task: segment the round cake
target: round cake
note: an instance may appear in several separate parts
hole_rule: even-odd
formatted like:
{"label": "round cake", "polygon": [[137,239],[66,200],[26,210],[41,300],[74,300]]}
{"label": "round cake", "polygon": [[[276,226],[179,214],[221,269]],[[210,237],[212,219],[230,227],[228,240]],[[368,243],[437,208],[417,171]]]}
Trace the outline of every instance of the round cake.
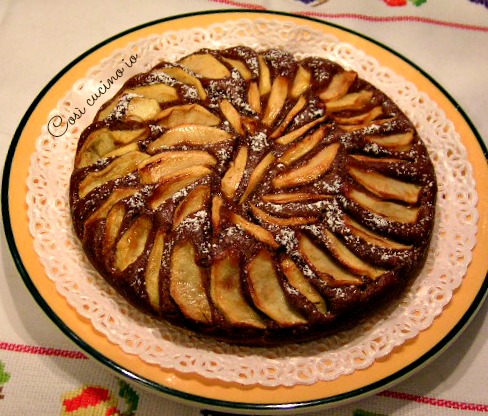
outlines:
{"label": "round cake", "polygon": [[74,228],[90,261],[111,286],[141,311],[203,335],[242,345],[265,346],[316,339],[351,325],[400,294],[423,267],[433,231],[437,187],[433,165],[414,125],[389,97],[352,71],[322,57],[297,58],[282,49],[260,51],[240,46],[222,50],[203,49],[174,62],[162,62],[149,71],[133,77],[100,109],[92,123],[80,135],[70,187],[70,201]]}

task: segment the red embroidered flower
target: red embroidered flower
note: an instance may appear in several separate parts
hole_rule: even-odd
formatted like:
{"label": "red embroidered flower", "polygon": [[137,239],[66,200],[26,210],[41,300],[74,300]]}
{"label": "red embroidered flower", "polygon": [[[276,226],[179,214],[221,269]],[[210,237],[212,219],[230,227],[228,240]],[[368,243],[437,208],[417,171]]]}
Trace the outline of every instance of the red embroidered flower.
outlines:
{"label": "red embroidered flower", "polygon": [[392,6],[403,6],[407,5],[407,0],[384,0],[387,5]]}

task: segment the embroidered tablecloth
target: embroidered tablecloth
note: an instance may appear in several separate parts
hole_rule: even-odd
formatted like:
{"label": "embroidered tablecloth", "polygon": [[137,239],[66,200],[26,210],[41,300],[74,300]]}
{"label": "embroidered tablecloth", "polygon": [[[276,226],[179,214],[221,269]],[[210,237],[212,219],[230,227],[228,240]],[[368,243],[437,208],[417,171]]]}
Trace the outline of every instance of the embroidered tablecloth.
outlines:
{"label": "embroidered tablecloth", "polygon": [[[488,139],[488,81],[488,0],[180,0],[176,2],[113,0],[101,2],[90,0],[75,3],[47,0],[42,2],[3,0],[0,4],[0,54],[2,61],[0,73],[0,151],[2,163],[20,120],[33,100],[50,79],[71,61],[94,45],[113,35],[146,22],[183,13],[222,9],[277,10],[315,18],[334,23],[368,36],[397,51],[431,75],[461,106],[486,143]],[[12,260],[6,241],[3,236],[1,241],[0,298],[0,415],[165,415],[200,416],[218,414],[203,408],[182,404],[160,396],[113,374],[71,343],[43,313],[26,288]],[[333,409],[309,413],[313,415],[470,415],[488,413],[488,324],[486,303],[460,338],[436,360],[406,380],[370,397]]]}

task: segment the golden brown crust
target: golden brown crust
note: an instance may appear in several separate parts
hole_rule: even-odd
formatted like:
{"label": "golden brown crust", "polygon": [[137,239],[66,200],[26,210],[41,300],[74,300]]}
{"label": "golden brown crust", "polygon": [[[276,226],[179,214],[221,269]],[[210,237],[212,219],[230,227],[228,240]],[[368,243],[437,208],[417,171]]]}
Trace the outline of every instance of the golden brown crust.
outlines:
{"label": "golden brown crust", "polygon": [[310,340],[333,332],[400,292],[423,266],[432,233],[437,189],[434,171],[426,149],[411,122],[386,95],[351,72],[326,59],[311,57],[299,61],[283,50],[255,51],[243,46],[220,51],[206,49],[187,56],[176,63],[162,62],[150,71],[131,78],[109,103],[104,104],[93,123],[80,136],[70,191],[73,225],[90,260],[104,278],[135,306],[156,317],[234,344],[269,345]]}

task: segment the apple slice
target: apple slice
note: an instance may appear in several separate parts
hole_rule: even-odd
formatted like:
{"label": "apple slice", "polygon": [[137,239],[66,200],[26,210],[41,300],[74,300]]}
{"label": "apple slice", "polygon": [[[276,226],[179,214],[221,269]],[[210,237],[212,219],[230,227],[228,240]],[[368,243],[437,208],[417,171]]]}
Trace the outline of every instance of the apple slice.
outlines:
{"label": "apple slice", "polygon": [[160,107],[158,101],[153,98],[139,97],[135,97],[130,100],[125,117],[126,120],[141,122],[145,122],[151,120],[155,120],[158,115],[160,111]]}
{"label": "apple slice", "polygon": [[324,126],[319,128],[315,131],[307,136],[301,141],[295,144],[286,150],[284,154],[278,158],[278,162],[282,163],[285,165],[290,165],[314,149],[325,137],[329,127]]}
{"label": "apple slice", "polygon": [[213,303],[224,316],[227,321],[235,325],[242,325],[260,328],[266,328],[266,323],[248,303],[243,295],[241,283],[241,270],[239,264],[239,259],[233,253],[229,252],[212,263],[211,271],[210,290]]}
{"label": "apple slice", "polygon": [[175,229],[185,218],[194,213],[203,209],[208,203],[210,196],[210,187],[205,185],[200,185],[190,192],[186,198],[182,201],[175,211],[173,221],[173,229]]}
{"label": "apple slice", "polygon": [[283,76],[278,76],[273,82],[267,104],[264,113],[262,121],[265,125],[271,126],[280,113],[286,100],[288,93],[288,79]]}
{"label": "apple slice", "polygon": [[114,244],[119,234],[120,228],[124,219],[126,214],[126,210],[124,204],[115,204],[109,212],[106,219],[105,225],[105,229],[104,242],[102,252],[104,256],[107,256]]}
{"label": "apple slice", "polygon": [[248,81],[252,79],[252,75],[245,63],[239,60],[228,58],[223,57],[222,60],[226,62],[232,66],[232,67],[238,71],[244,80]]}
{"label": "apple slice", "polygon": [[85,222],[85,228],[93,222],[98,220],[105,219],[113,206],[123,199],[127,198],[133,195],[137,192],[137,189],[131,188],[121,188],[114,190],[110,195],[95,212],[91,214]]}
{"label": "apple slice", "polygon": [[106,183],[123,177],[137,170],[138,164],[145,159],[149,157],[147,154],[137,151],[133,151],[123,155],[113,161],[105,168],[103,170],[89,173],[81,182],[79,188],[79,194],[80,198],[83,198],[92,190]]}
{"label": "apple slice", "polygon": [[374,213],[391,221],[403,223],[414,223],[417,219],[419,208],[408,207],[397,203],[385,201],[373,196],[360,191],[356,189],[351,189],[349,197],[355,202],[365,209]]}
{"label": "apple slice", "polygon": [[161,268],[161,262],[164,254],[165,238],[164,232],[158,231],[154,239],[154,242],[147,262],[145,274],[145,280],[146,290],[148,294],[149,301],[154,310],[158,311],[159,307],[160,296],[159,292],[160,286],[160,280],[159,276]]}
{"label": "apple slice", "polygon": [[297,101],[293,107],[288,113],[285,117],[283,121],[279,124],[278,128],[274,130],[270,137],[274,139],[281,136],[288,126],[299,112],[304,108],[307,102],[308,101],[302,95]]}
{"label": "apple slice", "polygon": [[307,322],[306,320],[287,299],[284,291],[279,281],[279,277],[275,268],[273,258],[270,252],[262,249],[248,265],[248,282],[252,298],[256,307],[280,325],[284,327],[291,326],[298,324],[303,324]]}
{"label": "apple slice", "polygon": [[346,95],[349,89],[357,78],[357,73],[354,71],[343,71],[334,75],[332,79],[326,88],[319,94],[319,98],[323,101],[327,101],[326,102],[339,99]]}
{"label": "apple slice", "polygon": [[172,102],[178,99],[178,95],[177,91],[174,87],[167,85],[163,83],[158,83],[156,84],[146,85],[133,88],[126,90],[125,93],[131,94],[135,94],[143,96],[144,98],[153,99],[160,103]]}
{"label": "apple slice", "polygon": [[249,84],[248,95],[248,102],[251,108],[255,113],[260,114],[261,112],[261,98],[258,85],[256,82],[252,82]]}
{"label": "apple slice", "polygon": [[211,216],[212,227],[213,229],[214,235],[218,235],[220,231],[221,214],[221,210],[223,205],[223,201],[222,197],[218,195],[214,195],[212,199]]}
{"label": "apple slice", "polygon": [[120,94],[116,96],[107,104],[98,112],[96,117],[96,121],[99,121],[107,119],[113,112],[119,103],[123,95],[124,94]]}
{"label": "apple slice", "polygon": [[263,158],[252,172],[250,176],[248,185],[246,189],[239,202],[240,204],[244,203],[247,199],[254,191],[258,185],[262,180],[268,171],[269,166],[275,161],[276,157],[270,152]]}
{"label": "apple slice", "polygon": [[347,269],[352,271],[355,275],[363,275],[375,280],[386,272],[386,270],[376,267],[367,263],[358,257],[352,252],[332,233],[328,230],[324,230],[324,233],[330,244],[328,248],[337,261],[344,265]]}
{"label": "apple slice", "polygon": [[302,193],[298,192],[296,193],[287,193],[267,194],[262,197],[263,201],[278,204],[283,204],[296,202],[311,203],[328,199],[333,198],[332,196],[328,195],[308,193]]}
{"label": "apple slice", "polygon": [[274,238],[273,234],[264,228],[247,220],[238,214],[232,213],[230,217],[231,221],[235,224],[239,226],[247,232],[258,240],[270,246],[276,250],[279,246],[279,245]]}
{"label": "apple slice", "polygon": [[340,98],[332,101],[328,101],[326,105],[326,109],[327,113],[333,113],[346,110],[361,110],[366,105],[370,102],[373,95],[373,91],[361,90],[360,92],[356,92],[347,94]]}
{"label": "apple slice", "polygon": [[366,137],[367,141],[380,145],[382,147],[393,150],[402,151],[408,151],[411,147],[414,136],[414,132],[410,130],[404,133],[394,134],[385,136],[375,135]]}
{"label": "apple slice", "polygon": [[346,216],[344,219],[345,224],[348,226],[352,233],[369,243],[373,245],[379,246],[384,248],[396,250],[408,250],[412,249],[412,246],[399,243],[374,232],[358,223],[349,217]]}
{"label": "apple slice", "polygon": [[271,75],[268,67],[264,58],[260,55],[258,56],[259,70],[259,91],[261,96],[268,94],[271,90]]}
{"label": "apple slice", "polygon": [[242,124],[241,117],[239,113],[231,103],[228,100],[224,99],[219,102],[220,109],[225,117],[236,131],[238,134],[243,135],[244,131]]}
{"label": "apple slice", "polygon": [[195,87],[199,95],[200,99],[205,100],[207,96],[206,92],[201,83],[199,79],[192,75],[191,75],[183,69],[178,67],[167,67],[163,69],[159,70],[152,71],[156,74],[159,72],[165,73],[174,79],[184,84],[189,85]]}
{"label": "apple slice", "polygon": [[362,280],[356,275],[335,263],[324,250],[320,248],[304,235],[300,235],[299,240],[299,249],[302,255],[309,265],[325,282],[330,283],[331,278],[339,282],[347,284],[361,284]]}
{"label": "apple slice", "polygon": [[220,124],[221,120],[219,117],[200,105],[196,104],[185,104],[170,107],[163,110],[157,115],[158,124],[166,129],[170,129],[178,126],[187,124],[209,126],[216,126]]}
{"label": "apple slice", "polygon": [[340,145],[339,143],[334,143],[324,148],[303,165],[292,170],[286,172],[275,177],[272,181],[273,187],[280,189],[293,187],[310,183],[317,179],[329,170],[337,155]]}
{"label": "apple slice", "polygon": [[144,251],[148,237],[152,227],[152,222],[150,218],[145,216],[141,216],[134,221],[127,231],[126,230],[117,243],[115,253],[114,265],[117,270],[122,271],[126,269],[130,265],[135,262]]}
{"label": "apple slice", "polygon": [[217,162],[215,158],[207,152],[199,150],[194,150],[190,151],[167,151],[159,153],[147,159],[139,165],[139,172],[142,184],[152,184],[160,181],[169,176],[176,174],[176,172],[195,166],[200,166],[211,167],[215,166]]}
{"label": "apple slice", "polygon": [[291,286],[292,286],[311,302],[315,306],[318,311],[325,315],[327,314],[327,309],[326,302],[316,289],[312,285],[295,263],[290,258],[286,258],[280,263],[281,267]]}
{"label": "apple slice", "polygon": [[343,130],[347,132],[352,132],[357,131],[363,129],[369,129],[373,128],[377,126],[378,127],[384,124],[392,123],[397,118],[393,117],[392,118],[382,119],[377,119],[373,120],[360,124],[355,125],[355,124],[348,125],[346,124],[341,124],[340,127]]}
{"label": "apple slice", "polygon": [[195,182],[212,173],[212,171],[208,168],[201,165],[184,169],[178,171],[172,176],[161,182],[155,189],[150,199],[150,205],[151,209],[156,210],[159,206],[176,193],[182,190]]}
{"label": "apple slice", "polygon": [[170,293],[172,298],[186,317],[195,321],[205,323],[211,323],[212,319],[212,315],[210,306],[205,289],[204,281],[206,276],[204,270],[196,264],[195,248],[191,242],[182,242],[175,246],[172,253],[170,263],[171,267],[170,278]]}
{"label": "apple slice", "polygon": [[361,162],[368,163],[376,163],[389,164],[400,163],[404,162],[404,160],[396,158],[390,158],[382,157],[380,158],[367,156],[357,154],[359,155],[349,155],[349,157],[353,157],[352,158]]}
{"label": "apple slice", "polygon": [[393,199],[411,204],[416,204],[418,200],[421,189],[420,186],[395,179],[381,174],[376,171],[360,169],[352,167],[348,167],[349,174],[359,183],[368,190],[376,195],[385,199]]}
{"label": "apple slice", "polygon": [[229,199],[233,199],[241,181],[244,174],[247,162],[248,156],[248,148],[244,146],[240,148],[235,160],[231,163],[229,168],[226,172],[222,179],[221,184],[221,188],[224,195]]}
{"label": "apple slice", "polygon": [[282,136],[276,140],[277,144],[286,145],[291,143],[302,136],[308,131],[325,120],[327,116],[323,116],[306,124],[301,127]]}
{"label": "apple slice", "polygon": [[337,123],[341,125],[358,125],[370,122],[383,114],[383,108],[380,106],[376,106],[368,112],[359,115],[348,117],[342,117],[336,116],[334,118]]}
{"label": "apple slice", "polygon": [[230,72],[224,64],[223,64],[216,58],[210,54],[206,53],[197,53],[188,56],[177,62],[182,66],[187,68],[193,72],[203,77],[211,79],[221,79],[226,78],[230,76]]}
{"label": "apple slice", "polygon": [[139,147],[138,143],[131,143],[124,146],[120,147],[119,147],[105,154],[104,157],[109,158],[115,157],[119,157],[127,153],[140,150],[139,149]]}
{"label": "apple slice", "polygon": [[298,69],[291,87],[290,92],[290,96],[293,98],[297,98],[306,92],[310,88],[311,84],[311,75],[309,71],[308,71],[300,65]]}
{"label": "apple slice", "polygon": [[251,211],[255,216],[258,219],[267,223],[280,226],[294,226],[312,224],[318,221],[318,217],[304,217],[296,216],[288,218],[282,218],[271,215],[252,204],[250,204]]}
{"label": "apple slice", "polygon": [[168,130],[161,136],[150,144],[146,150],[150,153],[155,153],[163,149],[171,146],[184,145],[195,146],[216,144],[230,140],[234,138],[227,132],[218,128],[208,126],[185,124]]}

